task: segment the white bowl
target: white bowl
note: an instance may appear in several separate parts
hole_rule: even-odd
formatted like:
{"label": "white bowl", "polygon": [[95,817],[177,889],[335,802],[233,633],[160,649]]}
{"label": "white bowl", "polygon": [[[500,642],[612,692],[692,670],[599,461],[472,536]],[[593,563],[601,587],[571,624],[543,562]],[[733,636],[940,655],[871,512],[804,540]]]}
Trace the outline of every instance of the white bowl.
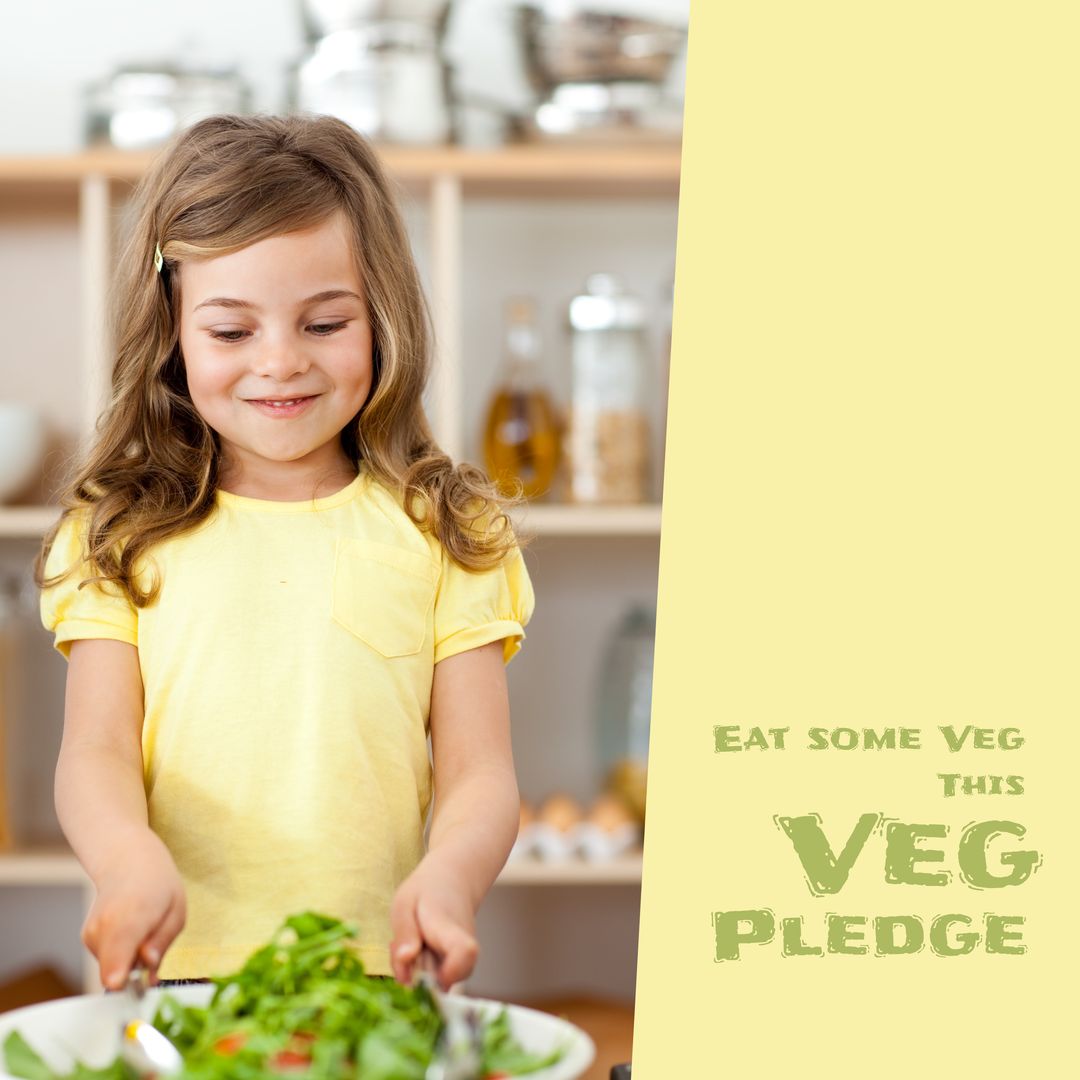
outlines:
{"label": "white bowl", "polygon": [[[0,1015],[0,1048],[9,1034],[17,1030],[55,1072],[70,1072],[76,1060],[99,1068],[112,1062],[118,1054],[120,1029],[125,1021],[132,1019],[130,999],[124,993],[87,995],[47,1002]],[[504,1008],[508,1009],[513,1036],[528,1050],[544,1054],[557,1047],[564,1047],[563,1058],[552,1067],[528,1074],[529,1080],[578,1080],[595,1058],[595,1048],[590,1038],[578,1028],[554,1016],[518,1006],[454,995],[444,997],[447,1009],[463,1012],[472,1005],[485,1017],[493,1018]],[[142,1015],[152,1017],[157,997],[166,992],[188,1006],[208,1003],[214,987],[204,984],[149,990]],[[13,1080],[4,1069],[3,1056],[0,1052],[0,1080]]]}
{"label": "white bowl", "polygon": [[38,410],[27,404],[10,401],[0,401],[0,503],[18,494],[30,481],[41,464],[45,449],[45,426],[43,417]]}

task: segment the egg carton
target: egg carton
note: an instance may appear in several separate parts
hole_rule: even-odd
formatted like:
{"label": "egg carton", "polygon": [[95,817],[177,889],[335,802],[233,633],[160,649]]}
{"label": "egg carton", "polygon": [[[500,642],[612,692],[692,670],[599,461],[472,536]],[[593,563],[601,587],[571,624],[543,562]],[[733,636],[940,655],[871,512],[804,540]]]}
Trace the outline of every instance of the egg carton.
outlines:
{"label": "egg carton", "polygon": [[640,826],[629,823],[609,831],[589,822],[581,822],[563,831],[544,823],[530,824],[521,830],[510,854],[511,859],[533,858],[548,862],[564,861],[580,857],[590,862],[604,862],[613,860],[641,844],[642,832]]}

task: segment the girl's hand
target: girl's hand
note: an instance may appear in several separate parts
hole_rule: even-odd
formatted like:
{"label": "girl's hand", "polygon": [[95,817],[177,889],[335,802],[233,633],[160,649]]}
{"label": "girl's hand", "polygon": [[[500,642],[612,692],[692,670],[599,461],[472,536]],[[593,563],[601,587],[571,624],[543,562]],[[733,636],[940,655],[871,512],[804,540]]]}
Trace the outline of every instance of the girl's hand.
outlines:
{"label": "girl's hand", "polygon": [[408,982],[423,946],[440,958],[435,976],[443,990],[472,974],[479,952],[475,934],[475,912],[505,862],[519,827],[520,803],[513,769],[503,643],[497,641],[447,657],[436,664],[432,687],[430,721],[433,759],[434,803],[427,855],[399,888],[391,906],[391,962],[398,981]]}
{"label": "girl's hand", "polygon": [[443,991],[468,977],[475,967],[479,950],[475,935],[474,913],[466,883],[450,871],[436,865],[429,855],[399,888],[392,903],[390,915],[393,938],[391,945],[391,960],[395,977],[404,984],[411,983],[414,966],[422,949],[426,947],[438,957],[437,980]]}
{"label": "girl's hand", "polygon": [[186,903],[182,881],[171,856],[162,841],[150,830],[144,828],[125,835],[117,845],[115,856],[107,862],[95,882],[96,897],[82,930],[82,941],[98,960],[102,984],[109,989],[121,989],[137,960],[145,965],[154,981],[162,957],[185,923]]}

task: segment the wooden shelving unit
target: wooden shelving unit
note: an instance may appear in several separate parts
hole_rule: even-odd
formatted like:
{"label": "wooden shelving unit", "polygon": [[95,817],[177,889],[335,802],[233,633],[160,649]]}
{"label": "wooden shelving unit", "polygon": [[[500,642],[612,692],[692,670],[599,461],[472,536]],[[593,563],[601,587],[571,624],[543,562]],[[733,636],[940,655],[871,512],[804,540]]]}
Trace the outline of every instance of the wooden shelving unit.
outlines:
{"label": "wooden shelving unit", "polygon": [[[457,460],[466,456],[464,333],[464,210],[468,199],[677,199],[679,189],[680,149],[677,145],[645,146],[514,146],[488,152],[449,147],[425,149],[380,148],[381,157],[398,185],[427,208],[430,301],[437,347],[430,398],[433,431],[443,449]],[[26,217],[60,208],[78,222],[81,357],[76,377],[81,407],[80,438],[90,432],[104,402],[111,345],[104,332],[107,289],[113,263],[112,237],[118,209],[153,160],[153,154],[89,150],[67,155],[0,157],[0,202]],[[525,535],[558,538],[660,538],[660,505],[592,507],[538,503],[524,508],[516,520]],[[642,878],[640,853],[606,863],[525,861],[509,863],[498,880],[499,888],[615,886],[636,887]],[[92,893],[81,868],[69,850],[33,848],[0,853],[0,889],[37,886],[79,888],[88,905]],[[0,506],[0,542],[39,539],[59,515],[56,506]],[[88,990],[98,986],[93,964],[86,962],[83,977]]]}

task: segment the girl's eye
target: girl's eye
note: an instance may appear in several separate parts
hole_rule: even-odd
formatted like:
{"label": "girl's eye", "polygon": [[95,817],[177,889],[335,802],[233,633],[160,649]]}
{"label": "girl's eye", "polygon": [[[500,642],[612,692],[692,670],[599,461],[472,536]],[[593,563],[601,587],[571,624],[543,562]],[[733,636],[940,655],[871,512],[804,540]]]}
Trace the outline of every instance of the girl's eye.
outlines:
{"label": "girl's eye", "polygon": [[[210,335],[213,339],[225,342],[237,342],[250,334],[247,330],[229,330],[223,331],[209,330]],[[329,336],[346,325],[346,322],[311,324],[308,329],[316,336]]]}

